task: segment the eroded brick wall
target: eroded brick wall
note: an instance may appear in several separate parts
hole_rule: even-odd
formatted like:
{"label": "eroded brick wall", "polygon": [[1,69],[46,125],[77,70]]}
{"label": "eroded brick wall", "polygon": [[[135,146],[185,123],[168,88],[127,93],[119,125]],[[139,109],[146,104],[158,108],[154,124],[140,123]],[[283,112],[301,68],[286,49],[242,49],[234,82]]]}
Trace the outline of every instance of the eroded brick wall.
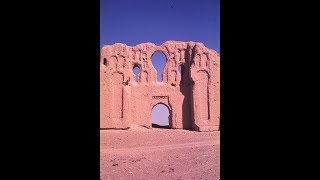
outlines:
{"label": "eroded brick wall", "polygon": [[[210,131],[219,130],[220,116],[220,56],[214,51],[206,47],[201,43],[189,42],[168,41],[159,46],[151,43],[145,43],[132,47],[120,43],[104,46],[101,51],[100,70],[100,128],[118,128],[124,129],[128,128],[133,124],[149,127],[152,125],[151,112],[154,106],[161,103],[167,106],[170,112],[169,121],[170,128],[194,129],[200,131]],[[157,72],[151,61],[152,55],[158,51],[162,52],[166,58],[166,63],[163,72]],[[137,83],[133,71],[134,66],[138,66],[140,70]],[[163,81],[157,83],[157,73],[162,73]],[[178,66],[182,66],[182,76],[178,70]]]}

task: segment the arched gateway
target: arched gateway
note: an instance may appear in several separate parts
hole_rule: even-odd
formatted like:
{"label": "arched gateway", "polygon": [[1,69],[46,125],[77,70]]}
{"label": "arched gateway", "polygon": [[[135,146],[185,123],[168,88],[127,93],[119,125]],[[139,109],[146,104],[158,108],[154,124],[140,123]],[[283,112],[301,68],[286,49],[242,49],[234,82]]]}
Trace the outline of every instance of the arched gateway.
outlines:
{"label": "arched gateway", "polygon": [[[152,128],[151,112],[153,107],[160,103],[168,107],[170,112],[169,123],[170,128],[185,129],[193,129],[199,131],[212,131],[219,130],[220,120],[220,56],[214,51],[205,47],[202,43],[190,42],[168,41],[159,46],[151,43],[145,43],[132,47],[120,43],[104,46],[101,51],[100,68],[100,128],[103,129],[113,128],[118,129],[127,129],[133,124],[139,125]],[[152,55],[158,51],[162,52],[166,58],[166,63],[163,72],[157,72],[151,61]],[[136,82],[136,77],[133,72],[134,67],[139,67],[140,71]],[[162,82],[157,82],[157,73],[162,73]]]}

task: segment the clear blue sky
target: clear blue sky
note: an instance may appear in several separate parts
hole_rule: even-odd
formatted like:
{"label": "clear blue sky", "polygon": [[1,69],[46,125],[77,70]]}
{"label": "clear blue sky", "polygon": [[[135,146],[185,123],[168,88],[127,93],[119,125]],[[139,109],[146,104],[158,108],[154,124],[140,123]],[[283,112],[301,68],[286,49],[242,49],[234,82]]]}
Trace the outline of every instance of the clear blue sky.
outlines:
{"label": "clear blue sky", "polygon": [[[124,43],[130,46],[134,46],[141,43],[150,42],[159,45],[169,40],[202,42],[207,47],[212,49],[220,53],[220,0],[100,0],[100,46],[109,45],[116,43]],[[158,78],[161,82],[161,74],[165,61],[164,55],[159,53],[152,56],[152,61],[158,72]],[[167,115],[160,110],[159,113],[154,108],[154,112],[158,117]]]}

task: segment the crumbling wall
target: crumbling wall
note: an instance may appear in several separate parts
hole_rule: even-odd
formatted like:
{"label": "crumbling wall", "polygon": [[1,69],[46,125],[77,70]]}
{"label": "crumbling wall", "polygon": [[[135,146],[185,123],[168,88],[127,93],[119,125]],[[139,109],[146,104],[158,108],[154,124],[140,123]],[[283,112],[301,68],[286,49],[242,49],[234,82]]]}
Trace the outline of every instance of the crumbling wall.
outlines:
{"label": "crumbling wall", "polygon": [[[100,126],[102,129],[107,128],[116,128],[123,129],[130,128],[131,124],[135,124],[147,127],[151,127],[151,111],[154,106],[161,103],[167,106],[170,112],[169,126],[173,128],[194,129],[200,131],[210,131],[219,130],[220,110],[220,56],[214,51],[205,47],[202,43],[188,42],[168,41],[159,46],[151,43],[145,43],[132,47],[120,43],[104,46],[101,51],[100,70]],[[163,72],[157,72],[151,61],[152,55],[158,51],[162,52],[166,58],[166,63]],[[140,70],[138,77],[137,83],[132,69],[137,66]],[[157,82],[157,73],[162,73],[162,82]],[[182,69],[182,75],[178,70],[180,65]]]}

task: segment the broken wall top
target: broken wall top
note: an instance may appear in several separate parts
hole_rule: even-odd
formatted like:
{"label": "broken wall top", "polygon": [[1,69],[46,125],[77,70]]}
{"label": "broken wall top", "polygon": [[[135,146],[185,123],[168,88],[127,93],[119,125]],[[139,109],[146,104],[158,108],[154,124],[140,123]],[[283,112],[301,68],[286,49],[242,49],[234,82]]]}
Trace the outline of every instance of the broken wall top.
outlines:
{"label": "broken wall top", "polygon": [[[132,70],[135,66],[138,66],[144,77],[144,82],[157,81],[157,73],[163,73],[163,82],[169,82],[170,80],[166,72],[178,72],[178,67],[181,65],[185,66],[190,72],[188,76],[194,81],[196,80],[196,76],[191,76],[200,70],[206,72],[207,72],[210,77],[215,71],[219,71],[220,63],[220,55],[215,51],[204,46],[204,43],[197,42],[165,41],[162,45],[158,46],[152,43],[142,43],[135,46],[128,46],[122,43],[118,43],[111,45],[106,45],[102,47],[101,52],[101,60],[100,58],[101,65],[106,65],[101,68],[110,73],[117,72],[125,74],[129,74],[127,79],[131,80],[133,75]],[[156,51],[162,52],[166,58],[166,63],[163,72],[157,72],[152,63],[151,58]]]}

